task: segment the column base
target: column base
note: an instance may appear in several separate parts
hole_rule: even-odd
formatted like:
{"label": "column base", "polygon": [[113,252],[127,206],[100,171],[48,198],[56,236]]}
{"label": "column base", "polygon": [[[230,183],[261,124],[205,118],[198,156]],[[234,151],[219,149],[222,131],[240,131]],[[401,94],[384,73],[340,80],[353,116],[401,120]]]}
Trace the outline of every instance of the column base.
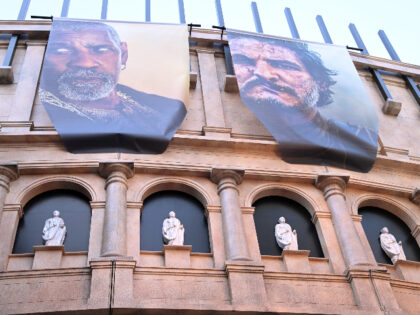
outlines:
{"label": "column base", "polygon": [[264,311],[267,307],[268,304],[263,276],[264,270],[264,265],[256,262],[234,261],[226,261],[225,264],[226,273],[228,274],[229,286],[233,305],[236,307],[252,306],[252,309],[259,308],[259,311]]}
{"label": "column base", "polygon": [[356,303],[360,309],[375,311],[386,311],[398,314],[402,313],[396,300],[390,284],[390,275],[387,271],[387,268],[382,266],[374,266],[366,264],[367,265],[358,265],[352,266],[346,269],[345,273],[347,280],[351,285]]}
{"label": "column base", "polygon": [[62,257],[64,252],[64,245],[58,246],[47,246],[41,245],[39,246],[33,246],[34,252],[34,258],[33,262],[32,269],[52,269],[59,268],[61,264]]}
{"label": "column base", "polygon": [[192,248],[192,245],[164,245],[163,248],[165,264],[165,267],[172,268],[190,268],[191,266],[190,256]]}
{"label": "column base", "polygon": [[92,270],[90,294],[88,301],[88,304],[93,308],[109,308],[111,302],[113,307],[119,307],[130,304],[133,298],[133,272],[137,262],[131,257],[113,256],[115,257],[101,257],[90,260],[90,266]]}

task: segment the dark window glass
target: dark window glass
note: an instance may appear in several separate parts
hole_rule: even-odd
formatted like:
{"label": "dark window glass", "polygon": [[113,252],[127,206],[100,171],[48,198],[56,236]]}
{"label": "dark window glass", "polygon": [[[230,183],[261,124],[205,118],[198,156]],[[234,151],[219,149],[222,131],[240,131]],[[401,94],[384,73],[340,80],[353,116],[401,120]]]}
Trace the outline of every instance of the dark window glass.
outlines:
{"label": "dark window glass", "polygon": [[67,231],[67,235],[64,243],[65,251],[88,251],[89,235],[90,229],[91,213],[89,201],[84,195],[78,192],[69,190],[54,190],[40,194],[29,201],[24,208],[24,215],[20,220],[14,246],[13,253],[33,253],[33,245],[43,245],[42,232],[46,219],[53,217],[53,210],[60,210],[60,216],[64,221]]}
{"label": "dark window glass", "polygon": [[204,215],[204,208],[200,202],[190,195],[176,191],[162,191],[149,196],[144,202],[141,218],[141,229],[140,238],[141,250],[158,251],[163,251],[162,225],[165,218],[167,218],[170,211],[175,211],[177,217],[181,222],[185,228],[184,241],[184,245],[192,245],[192,252],[198,252],[209,253],[210,251],[207,221]]}
{"label": "dark window glass", "polygon": [[271,196],[260,199],[254,203],[255,210],[254,217],[256,229],[261,255],[281,255],[282,250],[277,244],[275,238],[275,226],[281,216],[285,217],[288,224],[297,231],[298,241],[298,246],[299,250],[310,250],[310,256],[315,257],[324,257],[320,243],[314,226],[311,221],[311,217],[308,211],[300,204],[292,200],[282,197]]}
{"label": "dark window glass", "polygon": [[364,207],[359,209],[359,214],[362,215],[362,225],[376,260],[379,263],[392,264],[391,260],[381,248],[379,237],[380,235],[380,230],[384,227],[388,227],[390,233],[394,235],[397,241],[397,242],[402,241],[404,253],[405,253],[407,260],[420,261],[420,250],[416,241],[410,232],[410,230],[400,218],[382,209],[374,207]]}

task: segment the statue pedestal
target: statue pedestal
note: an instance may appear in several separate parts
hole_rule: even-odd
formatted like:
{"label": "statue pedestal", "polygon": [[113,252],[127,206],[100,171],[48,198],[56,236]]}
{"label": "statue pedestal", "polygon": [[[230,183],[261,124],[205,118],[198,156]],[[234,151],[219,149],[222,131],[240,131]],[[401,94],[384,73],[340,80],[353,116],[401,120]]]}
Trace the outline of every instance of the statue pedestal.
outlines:
{"label": "statue pedestal", "polygon": [[191,268],[190,256],[192,245],[163,245],[163,249],[165,261],[165,266],[172,268]]}
{"label": "statue pedestal", "polygon": [[403,279],[407,281],[416,282],[420,282],[420,262],[405,260],[397,260],[394,266],[395,266],[398,275]]}
{"label": "statue pedestal", "polygon": [[62,257],[64,252],[64,245],[58,246],[46,246],[43,245],[39,246],[33,246],[34,252],[34,258],[33,262],[32,269],[48,269],[59,268],[61,264]]}
{"label": "statue pedestal", "polygon": [[311,273],[311,269],[309,263],[309,259],[308,259],[310,252],[309,250],[283,250],[281,257],[286,268],[287,272],[296,273]]}
{"label": "statue pedestal", "polygon": [[110,298],[112,296],[113,303],[113,307],[118,308],[123,308],[132,303],[133,295],[133,275],[136,265],[136,261],[131,256],[108,256],[106,257],[99,257],[91,259],[89,262],[92,273],[90,287],[90,295],[88,301],[88,305],[93,308],[109,308]]}

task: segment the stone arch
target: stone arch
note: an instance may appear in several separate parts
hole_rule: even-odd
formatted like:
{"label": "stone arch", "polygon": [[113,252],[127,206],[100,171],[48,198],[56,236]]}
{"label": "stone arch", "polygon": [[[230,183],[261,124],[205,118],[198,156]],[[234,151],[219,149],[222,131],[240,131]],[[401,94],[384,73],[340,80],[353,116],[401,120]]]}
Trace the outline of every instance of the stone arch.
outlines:
{"label": "stone arch", "polygon": [[413,214],[406,206],[399,202],[393,199],[388,197],[375,194],[370,194],[368,195],[363,195],[356,199],[353,203],[351,209],[353,214],[358,214],[359,209],[363,207],[375,207],[380,208],[391,213],[401,219],[410,229],[412,232],[420,223],[420,219]]}
{"label": "stone arch", "polygon": [[[288,217],[291,221],[295,221],[296,225],[293,227],[301,227],[307,237],[303,237],[305,244],[299,244],[305,249],[310,249],[312,257],[325,257],[325,253],[329,253],[320,241],[322,237],[322,231],[312,222],[311,217],[313,217],[319,207],[315,200],[302,189],[286,184],[270,183],[264,184],[258,186],[250,192],[245,200],[245,205],[249,207],[253,205],[257,202],[256,207],[263,207],[260,201],[264,204],[267,201],[262,198],[271,197],[278,197],[285,198],[292,201],[289,216],[294,212],[296,215],[292,216],[294,220]],[[257,208],[254,214],[254,220],[261,255],[280,255],[281,251],[275,242],[273,235],[273,231],[267,231],[267,226],[268,222],[274,224],[278,219],[278,215],[277,211],[273,211],[273,207],[263,208],[264,212],[260,216]],[[298,203],[299,209],[292,205]],[[276,212],[277,216],[273,217]]]}
{"label": "stone arch", "polygon": [[265,197],[272,196],[284,197],[295,201],[300,204],[313,216],[316,210],[320,208],[316,201],[303,190],[299,188],[290,185],[284,184],[273,183],[269,184],[265,184],[258,186],[251,191],[248,195],[245,200],[245,207],[251,207],[254,202],[260,199]]}
{"label": "stone arch", "polygon": [[59,175],[51,176],[45,177],[36,181],[32,183],[26,187],[18,194],[17,199],[17,203],[19,203],[24,207],[29,200],[42,193],[53,190],[64,189],[73,190],[81,193],[87,197],[91,201],[96,201],[96,194],[93,188],[88,183],[84,181],[79,178],[73,176]]}
{"label": "stone arch", "polygon": [[180,178],[164,177],[166,178],[161,178],[155,179],[147,183],[136,195],[136,201],[144,201],[148,197],[153,194],[160,191],[169,190],[178,191],[183,192],[192,196],[196,198],[205,208],[209,205],[213,205],[213,201],[211,197],[208,193],[202,186],[191,180]]}

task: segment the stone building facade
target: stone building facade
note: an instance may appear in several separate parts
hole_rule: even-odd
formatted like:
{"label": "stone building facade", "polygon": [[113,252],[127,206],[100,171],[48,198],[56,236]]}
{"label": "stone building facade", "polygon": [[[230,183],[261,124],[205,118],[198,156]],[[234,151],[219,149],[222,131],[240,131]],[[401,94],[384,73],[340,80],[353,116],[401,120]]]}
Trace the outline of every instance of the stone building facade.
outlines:
{"label": "stone building facade", "polygon": [[[390,264],[377,263],[364,229],[360,207],[376,207],[401,219],[420,246],[420,182],[419,107],[400,75],[409,75],[419,82],[420,67],[354,53],[350,54],[377,112],[380,122],[378,155],[373,169],[365,174],[321,166],[287,164],[278,157],[276,143],[263,126],[241,101],[234,76],[227,75],[223,51],[219,33],[209,30],[193,31],[190,44],[191,67],[190,101],[187,117],[165,153],[160,155],[106,154],[73,154],[66,152],[57,133],[37,97],[37,87],[50,26],[49,22],[16,21],[0,23],[0,33],[27,34],[19,40],[13,64],[14,82],[0,85],[0,314],[44,313],[105,314],[129,314],[142,311],[146,314],[229,314],[233,313],[340,314],[418,314],[420,307],[420,262],[408,260]],[[77,191],[89,199],[91,212],[88,251],[66,251],[65,246],[36,246],[29,253],[13,253],[20,220],[25,216],[26,204],[40,194],[54,190]],[[140,250],[141,213],[146,199],[161,191],[175,191],[193,196],[202,205],[208,228],[210,253],[192,252],[189,246],[162,247],[161,251]],[[278,196],[295,201],[308,211],[325,257],[311,257],[308,250],[283,251],[282,255],[261,255],[254,220],[255,202],[267,196]],[[367,68],[387,70],[383,77],[390,92],[403,105],[398,115],[383,113],[384,101]],[[0,39],[0,61],[4,57],[9,40]]]}

